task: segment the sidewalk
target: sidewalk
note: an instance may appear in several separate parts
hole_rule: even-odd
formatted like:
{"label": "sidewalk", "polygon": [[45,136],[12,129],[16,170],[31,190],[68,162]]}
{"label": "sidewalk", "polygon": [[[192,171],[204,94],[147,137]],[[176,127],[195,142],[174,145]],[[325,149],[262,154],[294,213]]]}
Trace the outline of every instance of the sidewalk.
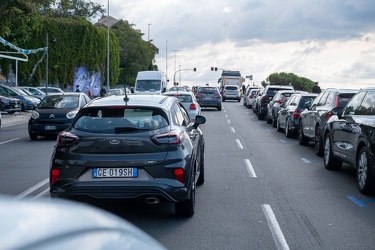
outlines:
{"label": "sidewalk", "polygon": [[31,112],[17,112],[13,114],[10,114],[2,112],[1,115],[1,127],[3,128],[19,124],[27,123],[31,115]]}

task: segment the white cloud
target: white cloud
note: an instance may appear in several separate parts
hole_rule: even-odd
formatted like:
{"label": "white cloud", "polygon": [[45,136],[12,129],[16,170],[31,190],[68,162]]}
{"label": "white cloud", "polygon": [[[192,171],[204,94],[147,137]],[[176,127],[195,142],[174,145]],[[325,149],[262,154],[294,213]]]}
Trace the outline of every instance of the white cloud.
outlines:
{"label": "white cloud", "polygon": [[[176,54],[176,67],[189,68],[197,67],[198,72],[184,71],[180,75],[183,83],[216,83],[221,73],[209,71],[211,66],[241,71],[243,75],[252,74],[256,82],[260,82],[272,73],[279,72],[290,72],[319,82],[322,87],[353,85],[352,83],[375,83],[375,52],[375,1],[369,0],[292,0],[288,1],[268,0],[239,0],[234,3],[227,0],[193,0],[189,1],[173,0],[150,1],[146,0],[110,0],[110,15],[119,19],[128,20],[145,34],[144,39],[147,39],[148,30],[150,26],[150,37],[159,50],[156,60],[160,70],[166,71],[166,47],[168,47],[168,76],[173,81],[175,55],[174,50],[178,50]],[[107,0],[95,0],[106,8]]]}

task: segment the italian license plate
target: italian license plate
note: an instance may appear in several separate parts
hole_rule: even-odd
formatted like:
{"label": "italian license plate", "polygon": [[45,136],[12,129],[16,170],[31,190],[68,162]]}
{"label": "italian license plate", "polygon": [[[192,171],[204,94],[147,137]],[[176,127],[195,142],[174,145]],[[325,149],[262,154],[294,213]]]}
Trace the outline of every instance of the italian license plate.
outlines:
{"label": "italian license plate", "polygon": [[45,130],[55,130],[58,128],[55,126],[45,126]]}
{"label": "italian license plate", "polygon": [[136,168],[94,168],[92,174],[93,178],[98,178],[115,177],[119,178],[130,177],[137,177],[138,175],[138,169]]}

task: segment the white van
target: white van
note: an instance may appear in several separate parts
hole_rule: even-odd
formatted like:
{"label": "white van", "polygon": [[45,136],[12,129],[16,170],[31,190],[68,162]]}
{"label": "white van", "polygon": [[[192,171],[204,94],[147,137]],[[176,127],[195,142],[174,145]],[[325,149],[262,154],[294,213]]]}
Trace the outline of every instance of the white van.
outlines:
{"label": "white van", "polygon": [[162,93],[166,91],[166,81],[163,72],[159,71],[142,71],[138,72],[135,84],[135,87],[131,89],[131,92],[135,94],[157,94],[161,95]]}

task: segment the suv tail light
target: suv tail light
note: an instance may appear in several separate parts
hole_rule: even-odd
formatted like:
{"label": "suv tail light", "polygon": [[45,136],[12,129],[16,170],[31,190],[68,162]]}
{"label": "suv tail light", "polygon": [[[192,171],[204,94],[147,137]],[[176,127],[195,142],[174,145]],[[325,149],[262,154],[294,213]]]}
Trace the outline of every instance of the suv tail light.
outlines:
{"label": "suv tail light", "polygon": [[297,109],[293,112],[293,118],[295,119],[299,119],[300,117],[300,115],[302,111]]}
{"label": "suv tail light", "polygon": [[51,172],[51,184],[53,184],[59,179],[60,175],[60,170],[56,169],[52,169]]}
{"label": "suv tail light", "polygon": [[68,132],[60,132],[57,138],[57,146],[68,147],[74,145],[79,139],[80,138],[76,135],[72,133]]}
{"label": "suv tail light", "polygon": [[253,95],[249,95],[250,100],[251,99],[255,97]]}
{"label": "suv tail light", "polygon": [[197,108],[196,104],[195,103],[191,103],[193,104],[190,104],[189,109],[192,110],[196,110]]}
{"label": "suv tail light", "polygon": [[174,169],[174,173],[176,180],[177,180],[182,183],[185,183],[184,176],[184,170],[180,168],[176,169]]}
{"label": "suv tail light", "polygon": [[198,98],[202,97],[202,95],[197,93],[196,95],[195,93],[195,97]]}
{"label": "suv tail light", "polygon": [[216,98],[220,98],[220,95],[219,94],[215,94],[214,97]]}
{"label": "suv tail light", "polygon": [[183,134],[172,131],[171,132],[158,135],[153,136],[151,139],[154,143],[158,145],[165,144],[180,144],[181,142],[182,135]]}

